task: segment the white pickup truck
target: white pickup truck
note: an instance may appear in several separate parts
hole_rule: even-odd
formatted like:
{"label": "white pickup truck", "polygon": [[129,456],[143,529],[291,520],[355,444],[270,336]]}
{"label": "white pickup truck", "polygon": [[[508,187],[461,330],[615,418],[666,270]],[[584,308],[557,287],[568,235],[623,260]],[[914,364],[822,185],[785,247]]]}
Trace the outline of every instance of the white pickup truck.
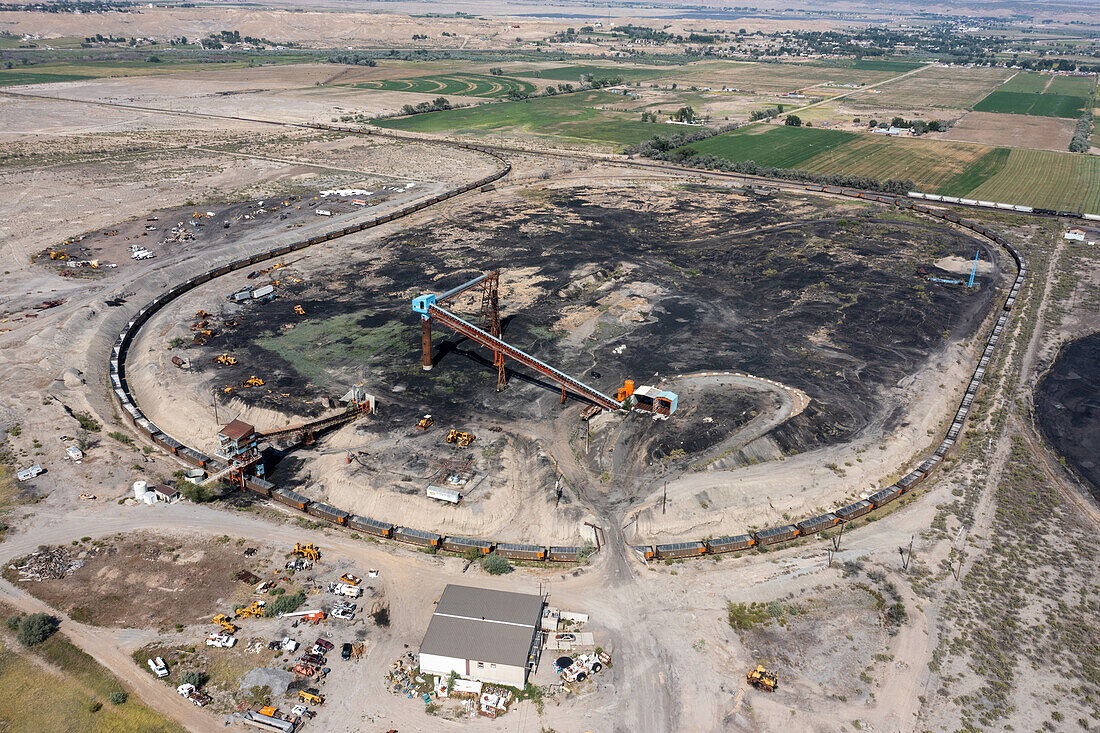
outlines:
{"label": "white pickup truck", "polygon": [[231,648],[236,644],[237,640],[234,636],[218,634],[212,634],[206,638],[206,645],[208,646],[220,648]]}
{"label": "white pickup truck", "polygon": [[331,583],[328,589],[335,595],[353,598],[360,598],[363,594],[363,590],[356,586],[344,583]]}
{"label": "white pickup truck", "polygon": [[155,660],[151,658],[147,660],[148,665],[157,678],[163,678],[168,676],[169,672],[167,666],[162,658],[158,656]]}

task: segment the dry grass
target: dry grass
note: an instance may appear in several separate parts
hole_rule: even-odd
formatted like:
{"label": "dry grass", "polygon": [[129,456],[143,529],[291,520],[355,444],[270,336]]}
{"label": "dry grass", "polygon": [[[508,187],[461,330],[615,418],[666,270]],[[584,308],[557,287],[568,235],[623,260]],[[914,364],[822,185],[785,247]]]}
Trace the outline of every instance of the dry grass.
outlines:
{"label": "dry grass", "polygon": [[914,75],[882,87],[877,94],[861,93],[849,98],[850,103],[880,106],[896,106],[900,108],[935,107],[954,109],[969,109],[1014,73],[1009,69],[977,68],[951,68],[933,67]]}
{"label": "dry grass", "polygon": [[[85,731],[127,733],[131,731],[176,733],[184,730],[144,705],[133,695],[122,705],[109,703],[111,693],[128,690],[114,675],[58,633],[39,646],[25,652],[39,657],[50,669],[21,655],[13,641],[5,637],[0,644],[0,729],[7,731]],[[11,607],[0,604],[0,614],[7,618],[16,612]]]}

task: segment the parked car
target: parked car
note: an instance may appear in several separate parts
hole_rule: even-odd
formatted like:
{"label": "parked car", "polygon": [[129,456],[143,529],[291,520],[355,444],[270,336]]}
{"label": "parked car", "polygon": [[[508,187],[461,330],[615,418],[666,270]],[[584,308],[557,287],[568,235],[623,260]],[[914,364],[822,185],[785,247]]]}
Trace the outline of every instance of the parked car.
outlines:
{"label": "parked car", "polygon": [[330,651],[334,648],[334,644],[331,642],[322,638],[318,638],[315,643],[316,646],[321,648],[326,651]]}
{"label": "parked car", "polygon": [[342,659],[347,660],[351,659],[352,653],[352,644],[347,642],[342,644],[341,655]]}

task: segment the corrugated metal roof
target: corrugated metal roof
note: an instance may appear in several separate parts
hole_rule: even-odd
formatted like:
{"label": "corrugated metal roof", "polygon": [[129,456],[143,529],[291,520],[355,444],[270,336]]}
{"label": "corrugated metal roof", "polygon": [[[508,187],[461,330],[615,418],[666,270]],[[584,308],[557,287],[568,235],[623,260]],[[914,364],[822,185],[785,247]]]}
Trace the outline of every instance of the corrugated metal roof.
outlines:
{"label": "corrugated metal roof", "polygon": [[539,595],[501,591],[449,584],[444,590],[435,610],[435,614],[466,617],[507,623],[536,625],[540,619],[543,600]]}
{"label": "corrugated metal roof", "polygon": [[526,666],[535,633],[534,625],[516,626],[471,619],[434,615],[420,647],[420,653],[518,667]]}
{"label": "corrugated metal roof", "polygon": [[543,600],[541,596],[452,585],[447,585],[436,607],[420,648],[420,653],[522,667],[526,665],[535,633],[541,619]]}

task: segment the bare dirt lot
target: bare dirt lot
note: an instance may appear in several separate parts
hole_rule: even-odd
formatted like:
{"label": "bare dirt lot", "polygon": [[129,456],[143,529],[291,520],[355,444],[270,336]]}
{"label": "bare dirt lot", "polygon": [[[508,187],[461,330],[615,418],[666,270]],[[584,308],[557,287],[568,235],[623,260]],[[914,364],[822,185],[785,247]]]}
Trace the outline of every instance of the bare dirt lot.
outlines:
{"label": "bare dirt lot", "polygon": [[947,132],[934,135],[941,139],[1004,146],[1065,151],[1073,134],[1075,121],[1050,117],[980,112],[968,112]]}
{"label": "bare dirt lot", "polygon": [[242,571],[254,571],[267,577],[276,558],[276,549],[262,546],[253,557],[244,557],[244,541],[198,541],[193,536],[147,535],[128,536],[115,535],[60,548],[80,567],[63,577],[36,581],[20,581],[18,572],[5,567],[5,578],[24,586],[33,594],[77,620],[92,625],[119,628],[164,628],[178,624],[188,625],[206,623],[216,613],[232,612],[231,603],[244,601],[251,594],[252,586],[241,583],[235,576]]}

